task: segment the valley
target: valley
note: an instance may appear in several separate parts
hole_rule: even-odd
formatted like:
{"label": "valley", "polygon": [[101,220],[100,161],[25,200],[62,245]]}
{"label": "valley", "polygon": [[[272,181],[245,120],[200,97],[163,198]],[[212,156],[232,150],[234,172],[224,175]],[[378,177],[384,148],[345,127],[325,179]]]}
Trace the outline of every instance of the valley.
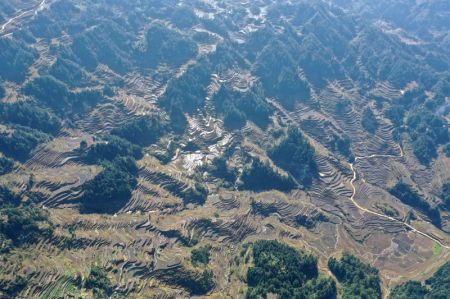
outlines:
{"label": "valley", "polygon": [[[450,10],[446,1],[430,0],[404,6],[406,17],[395,14],[397,7],[386,4],[386,14],[380,14],[381,5],[362,0],[347,1],[201,0],[190,1],[46,0],[36,2],[8,0],[0,6],[0,252],[3,266],[0,272],[0,298],[266,298],[268,290],[280,298],[363,298],[394,298],[417,280],[428,298],[446,290],[445,275],[450,259],[450,188],[450,142],[450,46],[447,35],[450,24],[443,18]],[[302,270],[285,276],[278,263],[290,271],[293,262]],[[440,4],[440,13],[431,10],[433,2]]]}

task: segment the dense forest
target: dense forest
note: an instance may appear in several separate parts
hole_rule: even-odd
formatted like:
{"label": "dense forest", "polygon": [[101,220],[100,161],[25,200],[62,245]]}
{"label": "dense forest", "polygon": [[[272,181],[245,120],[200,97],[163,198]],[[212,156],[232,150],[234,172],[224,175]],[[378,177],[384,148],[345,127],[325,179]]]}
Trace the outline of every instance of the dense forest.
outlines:
{"label": "dense forest", "polygon": [[[449,128],[450,60],[450,2],[446,0],[405,1],[401,0],[234,1],[120,0],[2,0],[0,4],[0,257],[0,298],[171,298],[203,296],[213,297],[350,299],[411,298],[449,298],[449,262],[426,281],[406,281],[424,269],[436,269],[447,260],[450,228]],[[404,283],[385,291],[399,280]],[[429,240],[439,240],[431,249]]]}
{"label": "dense forest", "polygon": [[293,189],[295,186],[295,182],[288,176],[283,175],[276,171],[272,167],[268,162],[264,162],[258,158],[253,158],[250,165],[245,168],[240,178],[243,183],[242,188],[255,191],[274,190],[287,191]]}
{"label": "dense forest", "polygon": [[252,247],[253,259],[253,266],[248,269],[247,276],[247,280],[249,287],[245,298],[266,298],[268,293],[277,294],[279,298],[306,298],[329,299],[334,298],[336,294],[336,286],[334,280],[320,276],[317,267],[317,262],[316,258],[277,241],[270,241],[262,240],[254,243]]}
{"label": "dense forest", "polygon": [[432,277],[426,280],[424,284],[420,282],[416,281],[409,281],[399,285],[394,288],[388,298],[392,299],[444,299],[449,298],[450,280],[450,263],[448,262],[436,271]]}
{"label": "dense forest", "polygon": [[264,91],[260,85],[257,85],[247,92],[243,93],[227,88],[222,88],[214,98],[214,102],[217,110],[223,112],[225,125],[228,129],[238,129],[244,127],[248,119],[262,128],[266,128],[269,123],[269,119],[271,111],[270,107],[264,99],[265,99]]}
{"label": "dense forest", "polygon": [[8,173],[12,171],[14,166],[14,162],[13,160],[6,157],[1,156],[0,159],[0,175],[3,175]]}
{"label": "dense forest", "polygon": [[348,254],[344,254],[340,260],[338,260],[333,257],[329,259],[328,266],[330,270],[341,284],[343,292],[342,295],[343,298],[358,298],[377,299],[381,298],[381,292],[379,272],[376,268],[362,262],[355,256]]}
{"label": "dense forest", "polygon": [[312,182],[312,178],[317,175],[317,167],[314,159],[315,153],[313,148],[302,134],[297,128],[289,127],[286,135],[279,144],[270,149],[269,155],[276,164],[288,172],[305,185],[309,186]]}
{"label": "dense forest", "polygon": [[449,140],[449,133],[447,125],[444,120],[427,111],[418,111],[411,114],[406,121],[408,134],[412,140],[412,144],[414,149],[414,153],[422,163],[429,163],[432,159],[437,157],[437,150],[438,146],[447,143]]}
{"label": "dense forest", "polygon": [[206,266],[209,264],[210,258],[210,252],[212,248],[210,245],[206,245],[198,248],[193,249],[191,253],[191,262],[194,266],[198,266],[201,265]]}
{"label": "dense forest", "polygon": [[112,130],[111,134],[115,135],[127,140],[132,143],[142,147],[148,146],[158,141],[161,136],[167,131],[167,126],[158,116],[152,115],[130,121],[119,127]]}
{"label": "dense forest", "polygon": [[105,269],[95,264],[91,269],[89,275],[86,280],[84,285],[86,289],[90,289],[93,291],[93,295],[97,298],[107,298],[112,295],[113,288],[112,284]]}
{"label": "dense forest", "polygon": [[61,120],[48,110],[44,109],[40,107],[34,103],[26,102],[20,102],[12,104],[0,103],[0,117],[5,123],[18,125],[25,126],[42,131],[49,134],[56,134],[61,127]]}
{"label": "dense forest", "polygon": [[399,181],[396,185],[389,190],[390,193],[399,199],[405,204],[417,209],[423,213],[430,218],[431,222],[438,227],[442,226],[441,225],[441,217],[439,211],[436,207],[431,207],[429,203],[425,200],[407,184]]}
{"label": "dense forest", "polygon": [[28,127],[19,126],[15,126],[11,128],[10,132],[0,132],[0,147],[4,155],[19,161],[23,162],[30,158],[33,151],[40,145],[50,140],[50,137],[46,134],[42,132]]}
{"label": "dense forest", "polygon": [[120,156],[111,161],[107,161],[103,162],[103,171],[92,180],[83,185],[83,196],[81,200],[81,211],[91,213],[114,213],[120,210],[130,198],[133,191],[137,184],[136,176],[138,171],[135,160],[131,157],[126,157]]}
{"label": "dense forest", "polygon": [[13,193],[11,190],[4,186],[0,186],[0,214],[5,220],[0,221],[0,253],[2,254],[6,253],[12,249],[18,247],[25,246],[36,243],[43,238],[51,236],[54,228],[52,223],[48,219],[47,212],[30,203],[21,203],[21,195]]}
{"label": "dense forest", "polygon": [[444,203],[446,207],[446,208],[450,210],[450,182],[448,182],[444,184],[442,190],[442,195],[441,195],[443,199]]}
{"label": "dense forest", "polygon": [[363,112],[362,119],[362,125],[367,132],[374,134],[378,128],[379,125],[377,120],[373,112],[370,108],[366,108]]}

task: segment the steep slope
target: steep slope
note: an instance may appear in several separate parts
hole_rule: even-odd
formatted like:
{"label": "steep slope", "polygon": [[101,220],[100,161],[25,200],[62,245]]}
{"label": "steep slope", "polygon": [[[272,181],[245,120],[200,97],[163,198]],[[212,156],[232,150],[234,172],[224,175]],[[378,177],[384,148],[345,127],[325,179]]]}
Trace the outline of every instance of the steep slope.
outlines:
{"label": "steep slope", "polygon": [[[380,4],[369,1],[250,1],[175,1],[55,0],[42,3],[9,1],[0,6],[0,137],[0,252],[5,262],[0,272],[0,294],[5,297],[56,298],[65,295],[169,298],[196,295],[222,295],[228,298],[245,297],[249,283],[255,294],[267,289],[248,279],[253,263],[249,247],[258,248],[258,239],[279,240],[317,260],[316,273],[303,281],[311,294],[322,284],[333,291],[334,279],[327,266],[329,258],[350,252],[380,271],[381,290],[385,296],[393,286],[408,280],[425,280],[450,258],[450,212],[444,186],[450,179],[449,140],[449,50],[445,1],[388,1]],[[12,237],[11,227],[39,232],[19,240]],[[190,262],[192,255],[208,255],[205,263]],[[295,251],[272,243],[282,249],[295,257]],[[395,15],[400,5],[406,14]],[[26,14],[10,22],[11,18],[29,10]],[[346,287],[337,285],[339,295]]]}

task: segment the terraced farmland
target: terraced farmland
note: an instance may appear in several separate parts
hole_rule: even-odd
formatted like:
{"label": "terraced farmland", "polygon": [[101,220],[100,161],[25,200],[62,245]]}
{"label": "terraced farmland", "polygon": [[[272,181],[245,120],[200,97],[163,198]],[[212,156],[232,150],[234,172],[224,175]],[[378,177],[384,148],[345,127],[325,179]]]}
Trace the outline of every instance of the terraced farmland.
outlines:
{"label": "terraced farmland", "polygon": [[[248,278],[254,265],[253,246],[259,240],[276,240],[317,258],[319,278],[338,280],[336,297],[345,299],[345,286],[328,265],[330,258],[350,253],[379,270],[381,296],[386,299],[394,286],[409,280],[425,280],[450,259],[450,208],[444,186],[450,181],[449,88],[450,53],[448,41],[441,36],[448,24],[434,25],[435,38],[415,29],[416,23],[396,23],[391,15],[376,17],[377,8],[366,3],[353,7],[339,1],[160,1],[94,1],[90,0],[8,1],[0,5],[0,254],[4,264],[0,271],[0,298],[186,298],[194,296],[216,298],[245,298],[256,288]],[[204,253],[207,248],[206,265],[192,262],[193,251]],[[411,15],[422,8],[406,6]],[[23,239],[10,234],[11,226]],[[442,4],[443,11],[450,12],[450,6]]]}

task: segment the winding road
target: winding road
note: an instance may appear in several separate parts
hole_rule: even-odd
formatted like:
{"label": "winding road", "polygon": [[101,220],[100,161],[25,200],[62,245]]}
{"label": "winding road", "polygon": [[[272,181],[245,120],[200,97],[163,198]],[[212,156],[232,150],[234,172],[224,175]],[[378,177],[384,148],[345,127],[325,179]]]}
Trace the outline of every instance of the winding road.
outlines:
{"label": "winding road", "polygon": [[397,156],[393,155],[376,155],[376,154],[365,157],[356,157],[354,163],[350,163],[349,164],[351,169],[353,173],[353,177],[351,181],[352,191],[352,195],[350,199],[355,206],[360,210],[367,213],[390,220],[395,222],[400,223],[407,227],[412,231],[417,233],[435,242],[445,249],[450,249],[450,246],[445,245],[441,241],[434,237],[413,227],[413,226],[403,221],[397,219],[368,209],[363,207],[357,203],[355,199],[356,191],[356,187],[354,183],[357,178],[357,173],[353,165],[359,160],[384,157],[387,158],[402,158],[404,155],[402,148],[400,147],[401,154]]}
{"label": "winding road", "polygon": [[39,5],[29,10],[24,11],[17,15],[11,18],[1,26],[0,30],[0,34],[3,34],[9,25],[16,21],[17,20],[28,14],[37,14],[37,12],[44,8],[45,4],[46,4],[47,0],[42,0]]}
{"label": "winding road", "polygon": [[[357,178],[357,173],[353,164],[360,160],[375,158],[403,158],[404,154],[403,150],[401,146],[399,146],[400,150],[400,155],[389,155],[375,154],[368,156],[360,156],[355,158],[354,163],[349,163],[351,169],[353,173],[353,176],[351,182],[352,190],[352,194],[350,198],[351,202],[360,210],[367,213],[402,224],[408,228],[412,231],[417,233],[435,242],[445,249],[450,249],[450,246],[445,245],[443,242],[429,234],[421,231],[415,228],[411,225],[405,222],[389,216],[368,209],[363,207],[355,200],[356,190],[355,182]],[[276,100],[272,99],[267,99],[269,103],[287,117],[288,120],[298,125],[297,121],[293,119],[290,115]]]}

